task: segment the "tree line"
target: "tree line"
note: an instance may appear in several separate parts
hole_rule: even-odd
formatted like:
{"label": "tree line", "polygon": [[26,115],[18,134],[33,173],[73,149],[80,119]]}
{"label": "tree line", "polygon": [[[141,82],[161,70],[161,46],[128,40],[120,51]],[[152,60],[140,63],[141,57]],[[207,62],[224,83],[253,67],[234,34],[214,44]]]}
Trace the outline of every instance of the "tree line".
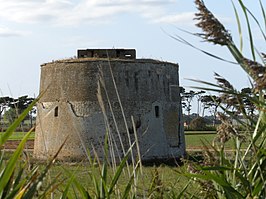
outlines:
{"label": "tree line", "polygon": [[[181,87],[180,92],[181,97],[181,101],[183,112],[187,119],[185,122],[189,124],[189,123],[193,117],[194,116],[201,117],[205,117],[206,115],[206,111],[208,111],[209,115],[211,115],[213,119],[213,126],[217,121],[217,112],[219,108],[222,104],[226,104],[226,108],[227,112],[230,111],[233,115],[237,115],[241,117],[241,113],[239,111],[235,106],[238,102],[236,98],[231,97],[227,95],[225,98],[222,94],[222,96],[212,95],[214,94],[208,94],[204,91],[200,90],[201,91],[189,90],[185,90],[185,88]],[[255,116],[255,108],[254,103],[250,100],[252,96],[254,93],[251,88],[247,87],[240,90],[240,96],[243,95],[242,99],[244,104],[241,105],[244,107],[242,107],[249,116]],[[196,108],[197,112],[195,113],[191,113],[192,109],[193,100],[196,100]]]}
{"label": "tree line", "polygon": [[[30,105],[34,99],[34,98],[27,96],[29,95],[25,95],[17,98],[13,98],[8,96],[2,97],[0,97],[0,131],[1,131],[7,127],[9,125]],[[30,121],[30,127],[32,127],[35,119],[36,112],[36,108],[34,105],[34,108],[29,112],[27,118],[25,119]]]}

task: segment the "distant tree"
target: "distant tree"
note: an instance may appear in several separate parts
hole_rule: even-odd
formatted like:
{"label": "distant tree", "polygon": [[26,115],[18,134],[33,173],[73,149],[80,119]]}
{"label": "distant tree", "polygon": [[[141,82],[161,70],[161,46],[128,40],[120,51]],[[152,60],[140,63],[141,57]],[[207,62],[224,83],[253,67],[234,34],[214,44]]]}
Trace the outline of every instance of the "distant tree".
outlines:
{"label": "distant tree", "polygon": [[181,95],[182,108],[187,112],[188,117],[189,119],[191,109],[192,105],[191,107],[191,103],[195,95],[195,92],[191,90],[188,92],[185,91],[185,89],[181,90],[184,91],[180,93]]}
{"label": "distant tree", "polygon": [[187,92],[186,92],[184,88],[183,87],[180,93],[181,95],[182,107],[187,113],[189,119],[190,115],[190,114],[192,106],[191,104],[194,98],[196,97],[197,99],[197,115],[199,116],[200,109],[200,105],[202,94],[206,92],[204,91],[195,91],[191,90]]}
{"label": "distant tree", "polygon": [[217,110],[221,101],[222,100],[218,97],[214,95],[204,95],[206,96],[202,96],[201,101],[203,105],[202,117],[206,116],[205,115],[205,109],[209,109],[209,111],[213,117],[214,118],[213,121],[213,125],[215,125],[216,121]]}
{"label": "distant tree", "polygon": [[[10,107],[7,118],[8,118],[9,122],[12,121],[14,121],[14,118],[16,118],[31,104],[34,99],[35,98],[28,97],[28,95],[26,95],[17,98],[13,100],[13,102],[9,104],[9,109]],[[32,115],[34,112],[34,110],[28,113],[28,117],[31,121],[31,126],[32,124]],[[23,122],[21,125],[21,129],[23,124]]]}
{"label": "distant tree", "polygon": [[194,97],[196,97],[197,101],[197,114],[199,118],[200,110],[200,106],[201,100],[203,96],[202,95],[207,92],[203,91],[199,91],[194,93]]}
{"label": "distant tree", "polygon": [[8,121],[9,124],[13,123],[17,117],[17,114],[15,109],[14,108],[10,108],[6,111],[5,112],[3,116],[4,120]]}
{"label": "distant tree", "polygon": [[18,115],[22,113],[32,102],[35,99],[30,97],[29,98],[26,94],[25,96],[22,96],[16,99],[14,99],[13,103],[11,103],[9,107],[15,109],[17,114]]}
{"label": "distant tree", "polygon": [[[4,112],[10,105],[13,101],[14,99],[10,97],[0,97],[0,125],[2,122],[2,116]],[[1,125],[0,127],[1,129]]]}

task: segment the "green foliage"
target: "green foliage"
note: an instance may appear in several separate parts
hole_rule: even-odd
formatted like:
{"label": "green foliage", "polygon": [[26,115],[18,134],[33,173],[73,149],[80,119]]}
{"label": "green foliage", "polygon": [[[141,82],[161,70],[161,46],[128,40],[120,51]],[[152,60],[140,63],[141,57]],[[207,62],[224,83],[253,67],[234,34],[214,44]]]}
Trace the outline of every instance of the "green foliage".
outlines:
{"label": "green foliage", "polygon": [[15,109],[11,108],[5,112],[3,116],[3,118],[6,122],[7,120],[9,125],[13,123],[17,117],[17,114]]}
{"label": "green foliage", "polygon": [[[251,25],[250,18],[254,21],[256,26],[259,29],[265,43],[266,40],[265,33],[257,19],[244,4],[241,0],[237,0],[239,8],[232,2],[237,21],[240,40],[240,49],[235,44],[230,33],[207,8],[202,0],[196,0],[195,3],[199,12],[196,14],[197,26],[201,28],[203,32],[196,35],[209,42],[227,47],[229,51],[238,63],[251,79],[253,88],[237,91],[230,82],[218,74],[214,74],[218,85],[207,82],[197,81],[209,86],[209,88],[197,88],[221,93],[220,94],[219,108],[223,111],[219,115],[222,125],[217,129],[218,137],[213,145],[208,144],[205,146],[206,150],[206,155],[203,163],[189,163],[188,167],[190,172],[185,174],[189,178],[194,180],[201,188],[202,198],[266,198],[266,131],[266,105],[265,101],[266,83],[266,72],[265,59],[266,57],[264,53],[258,54],[256,49],[251,29],[255,29]],[[243,13],[249,39],[249,46],[252,57],[252,60],[246,58],[242,52],[243,44],[243,30],[241,22],[239,18],[239,12]],[[232,153],[227,154],[225,150],[225,145],[229,140],[233,140],[234,148]],[[262,21],[265,25],[266,20],[262,2],[259,0],[263,16]],[[259,117],[254,117],[254,113],[258,113]],[[243,131],[238,130],[238,126],[241,126]],[[232,121],[232,120],[237,121],[237,126]],[[244,142],[248,143],[243,147]],[[218,58],[214,55],[208,54],[214,57]],[[261,62],[256,61],[261,59]],[[238,116],[241,115],[242,119]]]}
{"label": "green foliage", "polygon": [[204,118],[200,117],[198,117],[196,118],[191,121],[189,126],[191,130],[197,130],[201,131],[203,130],[207,130],[207,124]]}

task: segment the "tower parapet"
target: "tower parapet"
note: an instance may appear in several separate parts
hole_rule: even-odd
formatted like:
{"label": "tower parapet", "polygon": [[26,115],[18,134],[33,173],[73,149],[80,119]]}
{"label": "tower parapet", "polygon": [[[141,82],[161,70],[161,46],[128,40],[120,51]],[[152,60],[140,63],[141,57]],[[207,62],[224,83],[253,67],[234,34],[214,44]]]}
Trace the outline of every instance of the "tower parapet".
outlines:
{"label": "tower parapet", "polygon": [[84,50],[78,50],[78,58],[109,58],[126,59],[136,59],[136,50],[134,49],[88,49]]}

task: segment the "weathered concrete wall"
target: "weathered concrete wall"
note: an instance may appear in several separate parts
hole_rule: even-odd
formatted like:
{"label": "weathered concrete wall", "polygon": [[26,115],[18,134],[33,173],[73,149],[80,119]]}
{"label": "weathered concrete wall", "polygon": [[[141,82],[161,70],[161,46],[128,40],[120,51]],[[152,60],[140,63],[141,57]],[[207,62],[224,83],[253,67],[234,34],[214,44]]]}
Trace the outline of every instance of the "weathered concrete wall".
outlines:
{"label": "weathered concrete wall", "polygon": [[[128,129],[133,140],[131,116],[133,116],[136,124],[141,153],[144,160],[177,157],[184,155],[185,151],[185,144],[183,131],[183,127],[180,120],[181,113],[179,92],[178,65],[166,62],[144,59],[129,60],[113,59],[110,62],[106,59],[85,58],[87,59],[78,59],[59,61],[42,65],[41,68],[41,81],[40,92],[45,92],[38,105],[38,117],[34,150],[34,154],[38,159],[43,159],[54,154],[68,136],[67,142],[59,155],[59,158],[66,159],[81,159],[85,157],[85,150],[89,149],[92,152],[94,148],[99,156],[103,156],[102,148],[104,143],[104,138],[106,131],[106,126],[109,126],[113,137],[116,141],[118,151],[115,152],[122,154],[122,148],[118,140],[117,131],[113,116],[115,119],[125,148],[129,147],[126,129],[110,72],[110,65],[114,76],[118,91],[124,110],[128,125]],[[107,120],[105,120],[97,98],[97,89],[102,71],[103,77],[110,102],[113,111],[113,115],[108,104],[107,96],[102,86],[101,87],[103,102],[106,110]]]}

